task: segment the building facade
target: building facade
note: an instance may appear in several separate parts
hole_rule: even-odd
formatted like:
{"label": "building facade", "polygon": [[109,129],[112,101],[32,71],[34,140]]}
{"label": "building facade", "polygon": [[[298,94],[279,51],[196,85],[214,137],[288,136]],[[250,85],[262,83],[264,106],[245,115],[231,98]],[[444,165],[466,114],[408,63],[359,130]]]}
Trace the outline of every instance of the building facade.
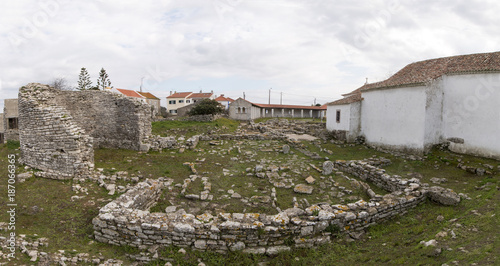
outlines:
{"label": "building facade", "polygon": [[214,99],[214,95],[213,92],[208,93],[204,93],[200,91],[200,93],[186,92],[175,92],[170,95],[166,97],[167,99],[167,112],[171,115],[177,115],[179,107],[180,108],[189,105],[203,99]]}
{"label": "building facade", "polygon": [[18,98],[14,99],[4,99],[4,110],[2,124],[3,122],[3,133],[4,141],[8,140],[12,140],[19,141],[19,123]]}
{"label": "building facade", "polygon": [[324,118],[326,114],[326,105],[320,106],[283,105],[271,104],[261,104],[253,103],[241,98],[239,98],[229,105],[229,117],[238,120],[251,120],[264,117],[289,118]]}
{"label": "building facade", "polygon": [[[434,145],[447,142],[451,151],[495,158],[500,158],[500,143],[497,139],[500,131],[500,67],[500,52],[466,55],[427,60],[409,64],[385,81],[365,85],[354,92],[359,93],[358,100],[351,102],[346,99],[351,96],[346,95],[344,99],[328,104],[327,130],[346,130],[346,135],[363,136],[368,144],[389,149],[419,154],[428,152]],[[360,126],[352,128],[350,124],[346,126],[343,120],[360,121]],[[329,115],[335,113],[340,110],[340,122],[336,122],[336,117]],[[358,104],[360,112],[349,112],[344,109],[356,110]]]}

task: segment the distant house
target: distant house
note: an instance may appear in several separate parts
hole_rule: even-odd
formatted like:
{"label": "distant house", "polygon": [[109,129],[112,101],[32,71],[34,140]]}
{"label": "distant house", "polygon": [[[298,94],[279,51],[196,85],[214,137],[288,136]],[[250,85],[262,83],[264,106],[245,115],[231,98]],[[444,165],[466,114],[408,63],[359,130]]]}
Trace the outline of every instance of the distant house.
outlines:
{"label": "distant house", "polygon": [[132,90],[123,89],[115,88],[106,88],[112,92],[124,95],[125,96],[135,98],[147,103],[152,106],[153,106],[154,109],[153,116],[155,116],[160,113],[160,99],[148,92],[140,92]]}
{"label": "distant house", "polygon": [[411,63],[386,80],[376,83],[366,84],[357,90],[345,95],[343,99],[328,104],[327,130],[343,131],[347,139],[351,140],[356,136],[364,136],[368,144],[385,148],[420,154],[427,152],[433,145],[445,142],[449,143],[449,147],[452,151],[496,158],[500,158],[500,143],[497,138],[500,131],[499,113],[500,91],[500,52],[464,55],[433,59]]}
{"label": "distant house", "polygon": [[177,109],[196,102],[202,99],[214,99],[214,95],[213,92],[208,93],[204,93],[200,91],[200,93],[186,92],[175,92],[172,94],[166,97],[167,99],[167,111],[172,115],[177,115]]}
{"label": "distant house", "polygon": [[18,120],[19,116],[18,105],[18,98],[14,99],[4,99],[4,110],[2,122],[3,126],[3,137],[4,141],[9,140],[14,140],[19,141],[19,124]]}
{"label": "distant house", "polygon": [[239,98],[229,105],[229,117],[238,120],[251,120],[263,117],[277,117],[312,118],[323,118],[326,114],[326,105],[320,106],[285,105],[273,104],[261,104],[253,103],[241,98]]}
{"label": "distant house", "polygon": [[214,99],[218,102],[225,107],[226,111],[228,109],[230,104],[233,102],[234,102],[234,100],[228,97],[224,97],[224,94],[222,94],[216,98]]}

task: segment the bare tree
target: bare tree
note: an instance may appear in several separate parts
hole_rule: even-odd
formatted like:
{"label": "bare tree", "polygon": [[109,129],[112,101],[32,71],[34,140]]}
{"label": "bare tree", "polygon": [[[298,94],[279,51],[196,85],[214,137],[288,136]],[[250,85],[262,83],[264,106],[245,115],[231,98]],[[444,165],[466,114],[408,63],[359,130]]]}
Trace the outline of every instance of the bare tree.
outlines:
{"label": "bare tree", "polygon": [[65,78],[59,77],[61,78],[56,78],[49,84],[50,86],[55,88],[59,90],[72,90],[71,86],[69,86],[67,81]]}

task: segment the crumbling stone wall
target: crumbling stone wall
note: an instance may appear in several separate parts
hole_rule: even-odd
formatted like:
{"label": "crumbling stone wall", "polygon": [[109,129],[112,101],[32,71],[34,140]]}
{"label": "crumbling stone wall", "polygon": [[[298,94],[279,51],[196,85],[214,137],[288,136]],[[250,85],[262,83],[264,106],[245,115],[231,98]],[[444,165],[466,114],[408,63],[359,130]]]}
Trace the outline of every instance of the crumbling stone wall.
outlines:
{"label": "crumbling stone wall", "polygon": [[[457,203],[453,199],[456,194],[439,187],[430,188],[425,184],[421,184],[417,179],[411,180],[402,179],[397,176],[385,176],[380,170],[363,161],[340,162],[335,163],[352,174],[364,175],[369,180],[382,179],[376,184],[393,192],[382,196],[367,192],[371,199],[367,202],[362,200],[344,205],[333,205],[327,204],[313,205],[303,209],[296,207],[285,210],[275,215],[270,215],[255,213],[219,213],[215,216],[209,213],[195,216],[181,209],[176,212],[164,213],[150,213],[148,209],[158,198],[165,187],[171,186],[173,180],[146,180],[102,208],[98,216],[93,219],[95,239],[101,242],[117,245],[127,245],[143,248],[156,245],[172,245],[182,247],[190,247],[200,250],[210,250],[222,252],[240,250],[250,253],[259,253],[274,254],[279,251],[289,250],[290,246],[303,247],[310,247],[328,242],[336,231],[357,231],[406,212],[425,200],[426,196],[438,199],[446,199],[438,202],[448,205]],[[362,186],[366,186],[361,182],[352,180]]]}
{"label": "crumbling stone wall", "polygon": [[58,179],[65,179],[70,178],[75,175],[84,175],[94,168],[93,157],[94,157],[92,144],[93,140],[72,118],[70,113],[63,108],[55,104],[56,93],[46,85],[31,83],[19,89],[19,123],[20,128],[19,135],[21,147],[22,162],[27,165],[43,171],[36,174],[46,177]]}
{"label": "crumbling stone wall", "polygon": [[151,135],[151,108],[147,105],[134,99],[111,93],[102,91],[57,91],[56,103],[66,109],[72,116],[75,122],[81,126],[94,140],[94,148],[102,148],[100,147],[140,150],[141,145],[147,137]]}
{"label": "crumbling stone wall", "polygon": [[70,178],[76,175],[85,176],[93,170],[93,148],[102,147],[131,149],[138,150],[148,145],[143,144],[148,138],[151,133],[151,111],[149,107],[139,101],[108,92],[102,91],[62,91],[37,83],[31,83],[19,89],[19,116],[21,149],[23,162],[27,165],[43,171],[37,175],[60,179]]}

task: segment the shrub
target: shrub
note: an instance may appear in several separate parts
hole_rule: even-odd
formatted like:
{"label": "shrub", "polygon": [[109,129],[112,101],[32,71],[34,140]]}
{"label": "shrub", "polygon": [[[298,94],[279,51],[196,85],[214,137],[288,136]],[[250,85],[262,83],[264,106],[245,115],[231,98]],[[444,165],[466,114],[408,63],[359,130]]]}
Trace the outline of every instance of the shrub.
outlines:
{"label": "shrub", "polygon": [[213,115],[220,114],[224,112],[224,106],[223,106],[218,102],[214,100],[210,99],[204,99],[198,103],[189,111],[188,115],[192,116],[195,115]]}

